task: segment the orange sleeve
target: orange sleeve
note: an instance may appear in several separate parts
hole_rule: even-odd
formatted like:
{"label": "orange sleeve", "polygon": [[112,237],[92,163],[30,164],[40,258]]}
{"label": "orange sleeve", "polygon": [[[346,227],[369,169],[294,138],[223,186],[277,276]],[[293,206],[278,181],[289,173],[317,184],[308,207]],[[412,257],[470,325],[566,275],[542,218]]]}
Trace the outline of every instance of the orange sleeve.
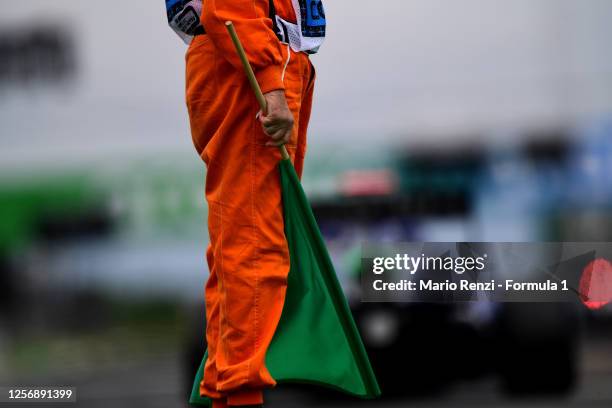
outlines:
{"label": "orange sleeve", "polygon": [[282,69],[282,60],[281,45],[273,30],[273,24],[269,16],[269,0],[203,0],[202,23],[213,44],[230,63],[238,69],[243,70],[242,66],[233,44],[224,24],[229,20],[233,22],[263,93],[284,88],[281,77]]}

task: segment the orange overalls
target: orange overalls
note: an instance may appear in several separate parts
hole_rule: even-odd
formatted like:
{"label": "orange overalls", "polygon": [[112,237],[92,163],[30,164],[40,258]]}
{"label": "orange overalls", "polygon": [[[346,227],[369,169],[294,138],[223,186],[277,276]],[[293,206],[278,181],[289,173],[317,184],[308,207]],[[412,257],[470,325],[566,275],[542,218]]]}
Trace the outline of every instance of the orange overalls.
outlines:
{"label": "orange overalls", "polygon": [[[195,37],[186,54],[186,96],[193,141],[197,151],[207,166],[205,193],[209,208],[208,224],[210,239],[207,256],[210,273],[205,289],[208,353],[200,394],[212,397],[214,406],[262,404],[262,388],[274,386],[275,382],[265,366],[265,354],[276,329],[283,307],[289,269],[289,255],[284,230],[278,163],[280,159],[279,148],[264,145],[271,139],[264,133],[256,116],[259,108],[224,24],[227,19],[233,21],[263,92],[284,88],[288,105],[294,116],[295,123],[290,143],[286,145],[297,172],[301,176],[306,146],[306,131],[310,115],[315,72],[306,53],[295,53],[285,44],[280,43],[272,29],[267,0],[205,0],[201,18],[207,34]],[[275,0],[276,13],[285,20],[296,21],[290,0]]]}

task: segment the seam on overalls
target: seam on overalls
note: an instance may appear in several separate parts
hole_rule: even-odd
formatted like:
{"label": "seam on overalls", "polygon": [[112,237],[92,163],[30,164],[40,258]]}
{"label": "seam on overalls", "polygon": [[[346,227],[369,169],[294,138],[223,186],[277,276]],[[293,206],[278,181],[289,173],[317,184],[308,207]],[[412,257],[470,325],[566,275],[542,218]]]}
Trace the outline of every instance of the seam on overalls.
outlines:
{"label": "seam on overalls", "polygon": [[[255,252],[252,256],[252,266],[254,273],[255,288],[254,301],[254,318],[253,351],[252,355],[255,355],[258,348],[259,338],[259,275],[257,265],[257,257],[259,253],[259,241],[256,236],[257,230],[255,226],[255,190],[254,181],[255,177],[254,172],[254,158],[256,147],[254,143],[249,143],[248,146],[249,150],[250,184],[251,192],[250,196],[251,200],[251,215],[252,241],[255,248]],[[256,121],[251,121],[251,138],[254,140],[256,136],[255,132],[257,123]],[[249,359],[247,366],[247,374],[246,381],[248,381],[251,375],[251,363],[252,359]]]}
{"label": "seam on overalls", "polygon": [[[251,219],[252,223],[251,227],[253,231],[253,238],[257,238],[255,235],[257,230],[255,226],[254,182],[254,177],[253,158],[256,148],[256,135],[255,131],[256,121],[251,121],[251,140],[249,144],[251,180]],[[257,349],[259,330],[259,323],[258,319],[259,313],[258,307],[259,287],[259,278],[258,273],[255,271],[255,287],[254,312],[255,316],[254,320],[253,355]],[[253,262],[254,270],[256,270],[257,255],[259,252],[258,240],[254,239],[255,251],[252,262]],[[249,379],[251,371],[251,363],[252,359],[249,359],[247,366],[247,383]],[[257,9],[255,0],[252,1],[253,13],[257,18]],[[269,37],[272,37],[268,32],[268,28],[264,23],[265,31]],[[272,41],[276,40],[276,35],[268,40]]]}
{"label": "seam on overalls", "polygon": [[[214,259],[214,263],[217,270],[219,304],[220,308],[219,313],[218,334],[217,338],[216,351],[218,353],[220,349],[225,361],[229,361],[226,348],[223,345],[223,338],[222,334],[227,331],[227,321],[228,317],[225,292],[224,247],[223,209],[226,204],[224,199],[225,183],[225,177],[221,177],[220,184],[220,193],[217,200],[212,201],[218,209],[218,226],[219,230],[218,243],[219,249],[218,254],[220,259]],[[213,47],[213,73],[215,93],[219,95],[218,60],[218,51]],[[218,158],[210,157],[211,166],[207,166],[209,171],[212,165],[222,167],[219,170],[222,175],[225,171],[225,164],[223,160],[219,161]],[[215,136],[208,141],[207,146],[212,146],[216,141],[215,139],[220,136],[220,130],[223,124],[220,124],[215,133]],[[220,371],[218,365],[215,370],[217,375],[215,385],[219,384]],[[215,257],[215,252],[213,249],[213,257]],[[218,362],[218,358],[214,359]]]}
{"label": "seam on overalls", "polygon": [[[219,349],[219,343],[223,343],[223,339],[222,335],[227,329],[227,319],[229,318],[227,312],[227,296],[222,292],[225,292],[225,281],[224,258],[224,247],[223,243],[224,239],[223,214],[223,208],[226,206],[223,198],[223,193],[225,189],[225,178],[222,177],[220,188],[222,193],[219,202],[220,200],[221,205],[216,204],[219,208],[219,252],[221,255],[219,271],[222,278],[219,283],[222,289],[220,292],[221,297],[220,302],[223,309],[223,314],[220,314],[219,319],[219,332],[217,350]],[[226,347],[222,346],[223,353],[225,361],[229,361],[227,353]],[[220,172],[225,172],[224,165]],[[218,368],[216,373],[219,373]],[[222,326],[224,330],[221,330]]]}

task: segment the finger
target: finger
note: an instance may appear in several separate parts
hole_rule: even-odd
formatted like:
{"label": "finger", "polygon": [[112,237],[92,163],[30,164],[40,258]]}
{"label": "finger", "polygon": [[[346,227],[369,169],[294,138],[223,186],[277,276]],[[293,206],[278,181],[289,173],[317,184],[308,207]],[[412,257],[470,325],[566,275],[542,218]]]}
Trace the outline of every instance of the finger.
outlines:
{"label": "finger", "polygon": [[284,144],[283,137],[284,139],[284,132],[280,131],[278,133],[274,135],[275,137],[276,138],[272,138],[267,142],[266,143],[267,146],[279,146]]}
{"label": "finger", "polygon": [[273,116],[264,116],[262,115],[260,120],[263,125],[266,126],[271,126],[277,124],[279,124],[281,121],[277,118]]}
{"label": "finger", "polygon": [[284,135],[282,141],[283,139],[283,144],[286,144],[290,142],[292,134],[292,129],[288,129],[290,130],[286,131]]}
{"label": "finger", "polygon": [[275,126],[266,127],[262,126],[262,128],[265,134],[266,134],[269,136],[271,136],[285,129],[277,125]]}
{"label": "finger", "polygon": [[281,138],[282,139],[268,141],[266,144],[266,146],[277,146],[275,147],[281,146],[286,144],[286,142]]}
{"label": "finger", "polygon": [[285,134],[285,130],[284,129],[280,129],[270,135],[268,136],[275,142],[282,142],[284,139]]}
{"label": "finger", "polygon": [[273,146],[280,146],[289,143],[291,134],[291,132],[280,132],[277,134],[278,138],[276,138],[272,141],[267,142],[266,145]]}
{"label": "finger", "polygon": [[278,121],[278,118],[273,115],[268,115],[264,113],[264,112],[260,110],[258,113],[258,118],[261,123],[264,124],[264,123],[269,124]]}
{"label": "finger", "polygon": [[282,145],[284,145],[284,143],[282,142],[268,142],[267,141],[266,146],[271,146],[278,147]]}
{"label": "finger", "polygon": [[282,130],[289,131],[293,129],[293,128],[292,124],[286,121],[278,121],[268,124],[262,123],[263,130],[272,133],[278,130],[284,129]]}
{"label": "finger", "polygon": [[278,122],[270,122],[268,123],[262,123],[262,127],[267,130],[278,129],[280,129],[284,127],[282,123]]}
{"label": "finger", "polygon": [[290,131],[294,128],[293,127],[290,123],[284,121],[280,121],[269,125],[266,125],[262,124],[262,127],[265,133],[274,133],[280,130]]}
{"label": "finger", "polygon": [[276,123],[281,124],[285,126],[289,126],[293,124],[293,120],[292,118],[282,117],[271,115],[269,116],[263,116],[261,122],[266,125],[271,125]]}

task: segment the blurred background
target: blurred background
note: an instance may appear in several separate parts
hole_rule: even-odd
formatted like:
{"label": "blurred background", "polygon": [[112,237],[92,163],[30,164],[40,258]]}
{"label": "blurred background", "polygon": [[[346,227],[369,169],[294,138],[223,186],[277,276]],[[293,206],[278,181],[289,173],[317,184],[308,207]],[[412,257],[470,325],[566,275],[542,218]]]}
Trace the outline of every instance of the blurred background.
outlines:
{"label": "blurred background", "polygon": [[[313,60],[319,74],[303,181],[386,396],[377,402],[347,400],[318,390],[282,386],[270,396],[270,406],[353,405],[374,406],[429,405],[612,405],[612,308],[591,311],[573,304],[499,304],[480,302],[450,305],[437,304],[359,303],[358,275],[361,241],[612,241],[612,52],[612,2],[605,0],[464,0],[387,0],[379,3],[332,0],[325,3],[328,25],[328,40]],[[0,385],[76,385],[80,407],[183,407],[203,351],[203,286],[208,273],[205,260],[207,214],[203,194],[205,169],[191,144],[184,98],[184,45],[167,26],[163,1],[134,0],[122,3],[57,0],[0,1]]]}

